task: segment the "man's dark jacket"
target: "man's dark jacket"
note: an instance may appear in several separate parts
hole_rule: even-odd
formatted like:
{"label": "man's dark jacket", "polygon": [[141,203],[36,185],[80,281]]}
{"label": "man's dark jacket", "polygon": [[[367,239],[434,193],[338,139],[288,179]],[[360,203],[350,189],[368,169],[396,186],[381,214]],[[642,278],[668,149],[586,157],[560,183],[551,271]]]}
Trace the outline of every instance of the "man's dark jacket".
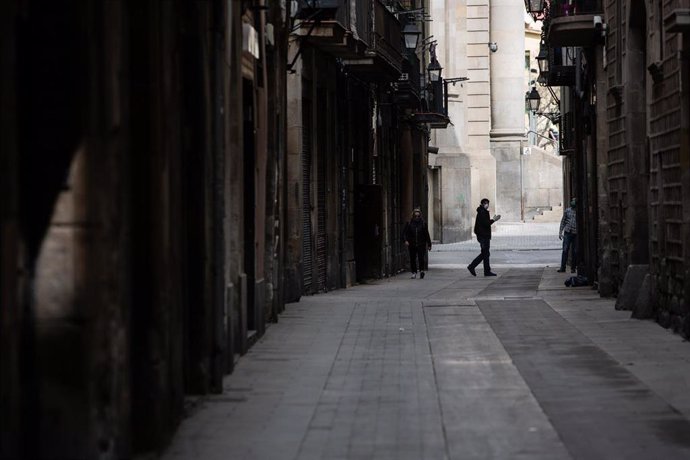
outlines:
{"label": "man's dark jacket", "polygon": [[491,239],[491,225],[495,222],[490,217],[488,210],[481,206],[477,207],[477,214],[475,222],[474,231],[478,238],[484,238]]}

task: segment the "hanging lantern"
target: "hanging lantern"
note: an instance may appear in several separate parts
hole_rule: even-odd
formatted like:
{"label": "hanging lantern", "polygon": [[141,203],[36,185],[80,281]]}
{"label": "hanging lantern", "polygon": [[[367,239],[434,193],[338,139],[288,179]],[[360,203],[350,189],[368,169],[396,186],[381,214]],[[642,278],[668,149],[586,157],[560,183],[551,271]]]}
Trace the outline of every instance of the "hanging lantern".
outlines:
{"label": "hanging lantern", "polygon": [[545,0],[524,0],[526,9],[528,13],[533,14],[539,14],[543,12],[545,5]]}
{"label": "hanging lantern", "polygon": [[526,95],[527,108],[535,114],[539,109],[540,103],[540,96],[536,88],[537,87],[532,87],[531,91]]}
{"label": "hanging lantern", "polygon": [[548,74],[550,69],[549,57],[549,53],[548,46],[542,41],[540,48],[539,53],[536,58],[539,69],[541,74]]}
{"label": "hanging lantern", "polygon": [[440,81],[442,73],[442,68],[440,64],[436,58],[433,58],[431,62],[428,66],[427,69],[429,76],[430,81],[435,82]]}
{"label": "hanging lantern", "polygon": [[402,31],[405,43],[406,48],[412,50],[416,49],[418,43],[419,37],[421,33],[418,28],[414,22],[408,22],[404,27]]}

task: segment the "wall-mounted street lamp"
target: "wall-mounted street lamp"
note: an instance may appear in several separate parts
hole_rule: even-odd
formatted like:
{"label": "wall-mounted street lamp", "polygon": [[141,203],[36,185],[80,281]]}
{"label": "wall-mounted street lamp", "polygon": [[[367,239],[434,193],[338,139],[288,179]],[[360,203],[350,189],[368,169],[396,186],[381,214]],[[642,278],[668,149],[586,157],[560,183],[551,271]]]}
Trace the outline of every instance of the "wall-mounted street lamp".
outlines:
{"label": "wall-mounted street lamp", "polygon": [[402,32],[404,39],[406,48],[410,50],[416,50],[417,46],[421,33],[417,26],[415,22],[408,22],[403,28]]}
{"label": "wall-mounted street lamp", "polygon": [[431,82],[437,82],[441,80],[442,70],[443,69],[438,61],[435,56],[433,56],[430,63],[427,68],[429,78]]}
{"label": "wall-mounted street lamp", "polygon": [[[528,110],[534,115],[542,116],[549,119],[552,123],[556,124],[560,123],[561,116],[559,111],[553,112],[543,112],[539,111],[541,99],[541,97],[535,86],[532,86],[531,91],[526,92],[525,97],[525,104],[526,110]],[[547,88],[551,94],[551,96],[557,105],[560,106],[560,101],[551,88],[547,86]]]}
{"label": "wall-mounted street lamp", "polygon": [[535,86],[533,86],[531,90],[526,95],[526,107],[533,113],[538,112],[541,98]]}
{"label": "wall-mounted street lamp", "polygon": [[531,14],[538,14],[543,12],[545,4],[545,0],[524,0],[525,4],[526,11]]}
{"label": "wall-mounted street lamp", "polygon": [[540,75],[548,76],[550,70],[549,53],[548,48],[544,42],[542,41],[540,45],[540,49],[538,54],[536,58],[540,73]]}

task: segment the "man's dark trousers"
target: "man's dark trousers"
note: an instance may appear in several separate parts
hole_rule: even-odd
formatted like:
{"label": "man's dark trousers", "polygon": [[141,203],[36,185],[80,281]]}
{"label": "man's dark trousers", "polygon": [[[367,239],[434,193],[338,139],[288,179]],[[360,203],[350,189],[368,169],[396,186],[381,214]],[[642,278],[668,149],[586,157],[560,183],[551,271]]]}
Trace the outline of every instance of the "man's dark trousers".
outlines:
{"label": "man's dark trousers", "polygon": [[491,272],[490,263],[490,238],[484,237],[477,237],[478,242],[479,241],[481,249],[481,253],[473,260],[469,267],[473,269],[477,267],[479,263],[483,261],[484,270],[484,274],[487,274]]}
{"label": "man's dark trousers", "polygon": [[577,234],[575,233],[565,232],[563,238],[563,249],[560,270],[564,272],[568,258],[569,251],[572,250],[572,270],[576,270],[577,262]]}

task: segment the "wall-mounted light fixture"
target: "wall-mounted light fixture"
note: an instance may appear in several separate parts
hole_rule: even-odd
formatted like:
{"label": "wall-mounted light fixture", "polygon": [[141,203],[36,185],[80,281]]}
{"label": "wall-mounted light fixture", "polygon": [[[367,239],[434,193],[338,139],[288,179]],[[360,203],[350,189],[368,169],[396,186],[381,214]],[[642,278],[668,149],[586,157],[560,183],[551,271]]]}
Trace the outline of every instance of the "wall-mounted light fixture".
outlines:
{"label": "wall-mounted light fixture", "polygon": [[443,69],[438,61],[435,56],[433,56],[430,63],[427,68],[428,73],[430,81],[436,82],[441,80],[442,70]]}
{"label": "wall-mounted light fixture", "polygon": [[524,0],[526,11],[531,14],[538,14],[543,12],[545,4],[545,0]]}
{"label": "wall-mounted light fixture", "polygon": [[409,22],[403,27],[402,32],[406,48],[410,50],[416,50],[417,46],[421,33],[415,22]]}
{"label": "wall-mounted light fixture", "polygon": [[550,68],[549,55],[548,46],[542,41],[540,45],[539,53],[536,58],[540,73],[542,75],[548,76]]}
{"label": "wall-mounted light fixture", "polygon": [[535,113],[539,110],[540,104],[540,100],[541,98],[535,86],[533,86],[531,90],[526,95],[526,105],[531,112]]}
{"label": "wall-mounted light fixture", "polygon": [[490,42],[487,44],[490,50],[490,51],[495,53],[498,49],[498,46],[496,42]]}

